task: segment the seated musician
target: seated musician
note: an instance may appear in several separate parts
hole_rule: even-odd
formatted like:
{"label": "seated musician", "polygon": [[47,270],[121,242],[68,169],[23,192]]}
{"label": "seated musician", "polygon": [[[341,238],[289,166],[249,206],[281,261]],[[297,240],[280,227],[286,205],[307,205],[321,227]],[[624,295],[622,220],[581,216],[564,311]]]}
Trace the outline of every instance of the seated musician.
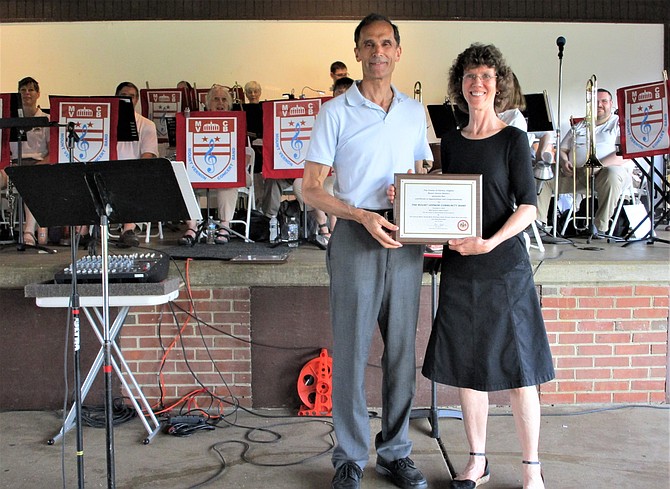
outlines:
{"label": "seated musician", "polygon": [[[49,149],[50,133],[48,127],[36,127],[26,131],[26,141],[21,142],[21,165],[49,164]],[[18,82],[18,92],[20,93],[23,113],[21,117],[49,117],[37,104],[40,94],[39,84],[33,77],[25,77]],[[23,229],[23,242],[27,245],[34,246],[36,242],[35,232],[37,225],[36,220],[28,208],[24,205],[24,213],[25,219]],[[18,142],[10,142],[10,156],[13,165],[17,163],[18,153]],[[46,244],[47,240],[46,228],[40,228],[39,237],[40,244]],[[3,187],[6,182],[6,175],[3,171]]]}
{"label": "seated musician", "polygon": [[[214,240],[215,244],[224,244],[228,242],[230,238],[228,230],[235,211],[238,194],[238,188],[234,187],[232,188],[220,188],[216,189],[216,196],[218,209],[218,213],[221,226],[217,230]],[[205,106],[207,111],[230,111],[233,105],[232,96],[227,88],[218,84],[214,84],[207,93]],[[187,229],[183,236],[178,240],[178,245],[191,245],[195,242],[197,231],[197,222],[193,220],[187,220]]]}
{"label": "seated musician", "polygon": [[[616,154],[620,134],[618,118],[612,111],[613,105],[611,93],[604,89],[597,89],[597,116],[595,122],[595,138],[596,156],[603,166],[595,171],[595,190],[599,204],[594,217],[595,228],[603,233],[610,228],[610,220],[614,213],[619,199],[624,189],[632,183],[633,162]],[[577,192],[586,193],[586,170],[583,164],[587,157],[586,136],[587,128],[584,120],[575,125],[575,139],[571,130],[562,140],[560,146],[560,163],[559,194],[573,192],[573,173],[576,172]],[[553,184],[544,185],[538,197],[538,220],[546,224]],[[574,144],[576,149],[576,163],[572,161]]]}
{"label": "seated musician", "polygon": [[[121,141],[117,142],[117,159],[121,160],[130,159],[134,159],[157,158],[159,154],[158,147],[158,141],[155,123],[135,111],[135,118],[139,137],[139,141]],[[133,107],[136,107],[139,97],[139,90],[136,85],[126,80],[118,85],[115,92],[115,96],[122,96],[131,98]],[[120,244],[131,247],[139,245],[139,241],[135,232],[136,223],[125,223],[119,240]]]}

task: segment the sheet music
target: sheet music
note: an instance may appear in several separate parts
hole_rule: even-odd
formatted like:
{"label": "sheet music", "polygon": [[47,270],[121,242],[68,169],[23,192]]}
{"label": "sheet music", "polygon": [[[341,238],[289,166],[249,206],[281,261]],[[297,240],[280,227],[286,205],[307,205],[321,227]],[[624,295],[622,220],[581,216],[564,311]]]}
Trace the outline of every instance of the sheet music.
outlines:
{"label": "sheet music", "polygon": [[191,220],[197,220],[201,219],[201,211],[190,182],[187,175],[186,168],[183,162],[175,161],[171,161],[172,166],[187,209]]}

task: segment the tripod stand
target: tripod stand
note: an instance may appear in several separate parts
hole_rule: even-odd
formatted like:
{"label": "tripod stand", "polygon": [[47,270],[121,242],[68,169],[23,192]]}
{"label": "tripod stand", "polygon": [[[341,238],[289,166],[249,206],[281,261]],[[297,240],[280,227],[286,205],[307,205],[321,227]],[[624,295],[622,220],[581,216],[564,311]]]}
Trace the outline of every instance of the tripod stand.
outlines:
{"label": "tripod stand", "polygon": [[[142,222],[198,218],[197,205],[183,165],[163,159],[142,159],[101,162],[91,164],[77,163],[9,168],[7,172],[34,207],[33,211],[39,222],[47,226],[60,225],[90,225],[99,220],[100,226],[102,257],[102,342],[104,354],[105,409],[107,472],[108,488],[115,488],[112,381],[113,366],[111,352],[113,340],[110,333],[108,231],[109,223]],[[143,181],[161,181],[161,186],[143,186]],[[77,262],[72,261],[73,277]]]}
{"label": "tripod stand", "polygon": [[[429,408],[423,408],[413,409],[409,419],[416,419],[427,418],[431,427],[431,432],[430,436],[436,440],[444,459],[451,478],[454,479],[456,472],[450,460],[445,447],[440,437],[439,418],[447,418],[462,419],[462,414],[460,411],[451,409],[439,409],[437,406],[437,389],[436,382],[431,379],[431,404]],[[434,319],[437,311],[437,296],[438,292],[437,281],[437,274],[441,267],[441,253],[426,252],[424,255],[424,270],[429,272],[431,276],[431,319]]]}
{"label": "tripod stand", "polygon": [[[659,242],[670,244],[670,241],[663,239],[657,238],[655,231],[656,226],[667,217],[670,211],[666,208],[662,215],[656,220],[654,219],[655,215],[655,209],[660,206],[670,204],[670,183],[664,173],[656,168],[653,158],[647,157],[643,157],[644,161],[650,166],[648,172],[641,163],[633,157],[633,162],[643,174],[647,181],[647,197],[648,203],[646,216],[635,228],[631,230],[628,236],[632,236],[645,221],[649,219],[650,228],[646,235],[640,239],[627,241],[623,247],[636,242],[643,241],[650,245]],[[661,197],[657,203],[654,203],[654,191],[657,191]],[[661,187],[654,182],[654,176],[658,176],[662,183]],[[663,163],[667,164],[667,160]]]}
{"label": "tripod stand", "polygon": [[[206,197],[207,219],[203,218],[198,226],[197,225],[194,241],[190,244],[194,247],[196,243],[200,242],[201,236],[204,234],[207,239],[209,238],[208,233],[209,229],[212,228],[215,234],[220,229],[227,231],[229,235],[234,235],[242,239],[246,242],[253,242],[249,238],[233,230],[231,227],[223,225],[221,222],[217,223],[213,220],[210,214],[210,188],[206,188]],[[219,216],[220,222],[221,220],[221,216]]]}

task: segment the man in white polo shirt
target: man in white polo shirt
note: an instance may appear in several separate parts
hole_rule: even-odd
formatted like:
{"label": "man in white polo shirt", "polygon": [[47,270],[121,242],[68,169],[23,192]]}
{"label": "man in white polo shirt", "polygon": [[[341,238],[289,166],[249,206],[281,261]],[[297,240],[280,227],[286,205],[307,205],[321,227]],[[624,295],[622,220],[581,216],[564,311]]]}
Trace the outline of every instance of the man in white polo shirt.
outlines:
{"label": "man in white polo shirt", "polygon": [[[361,62],[363,78],[342,95],[323,105],[313,128],[304,174],[303,188],[305,203],[339,218],[328,245],[327,262],[330,278],[330,305],[333,334],[333,420],[338,443],[331,458],[336,472],[331,485],[335,489],[358,488],[367,462],[370,431],[364,380],[370,345],[377,323],[384,341],[384,353],[382,357],[383,387],[382,429],[375,438],[377,472],[386,476],[398,487],[424,489],[427,481],[409,457],[413,445],[408,436],[408,425],[415,388],[415,339],[423,261],[423,246],[403,245],[392,238],[390,231],[397,230],[390,215],[391,204],[386,193],[396,174],[421,169],[424,160],[433,160],[426,136],[426,121],[423,107],[391,85],[392,72],[401,54],[399,31],[387,17],[370,13],[357,27],[354,35],[356,60]],[[332,167],[335,174],[334,197],[322,187]]]}

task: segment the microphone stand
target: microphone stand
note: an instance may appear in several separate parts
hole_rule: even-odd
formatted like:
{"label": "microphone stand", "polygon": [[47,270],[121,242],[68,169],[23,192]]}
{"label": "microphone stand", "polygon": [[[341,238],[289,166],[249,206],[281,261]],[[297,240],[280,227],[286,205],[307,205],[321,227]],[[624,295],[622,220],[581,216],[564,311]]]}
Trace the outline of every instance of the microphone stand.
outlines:
{"label": "microphone stand", "polygon": [[[559,47],[558,57],[559,61],[558,80],[557,118],[556,131],[556,146],[557,150],[556,159],[556,168],[554,186],[554,202],[552,212],[553,223],[552,228],[552,237],[557,238],[558,219],[559,182],[560,166],[560,154],[561,132],[561,109],[562,87],[562,79],[563,75],[562,71],[563,55],[563,47],[565,43],[565,39],[560,37],[556,40]],[[559,43],[562,38],[563,43],[559,45]]]}
{"label": "microphone stand", "polygon": [[[24,231],[25,219],[22,195],[18,194],[17,204],[18,222],[19,227],[18,232],[17,251],[25,251],[26,247],[24,239]],[[23,138],[25,135],[25,131],[20,128],[16,130],[18,135],[17,152],[17,165],[22,167],[22,148]]]}
{"label": "microphone stand", "polygon": [[[84,485],[84,461],[82,417],[81,379],[80,372],[80,319],[79,315],[80,299],[77,287],[77,253],[78,239],[75,233],[75,226],[70,226],[72,275],[71,294],[71,309],[73,329],[74,371],[75,394],[76,444],[78,484],[78,489],[83,489]],[[75,142],[79,142],[79,136],[74,132],[74,123],[69,123],[67,127],[67,141],[66,143],[69,154],[69,162],[73,163],[73,158],[72,154]]]}

